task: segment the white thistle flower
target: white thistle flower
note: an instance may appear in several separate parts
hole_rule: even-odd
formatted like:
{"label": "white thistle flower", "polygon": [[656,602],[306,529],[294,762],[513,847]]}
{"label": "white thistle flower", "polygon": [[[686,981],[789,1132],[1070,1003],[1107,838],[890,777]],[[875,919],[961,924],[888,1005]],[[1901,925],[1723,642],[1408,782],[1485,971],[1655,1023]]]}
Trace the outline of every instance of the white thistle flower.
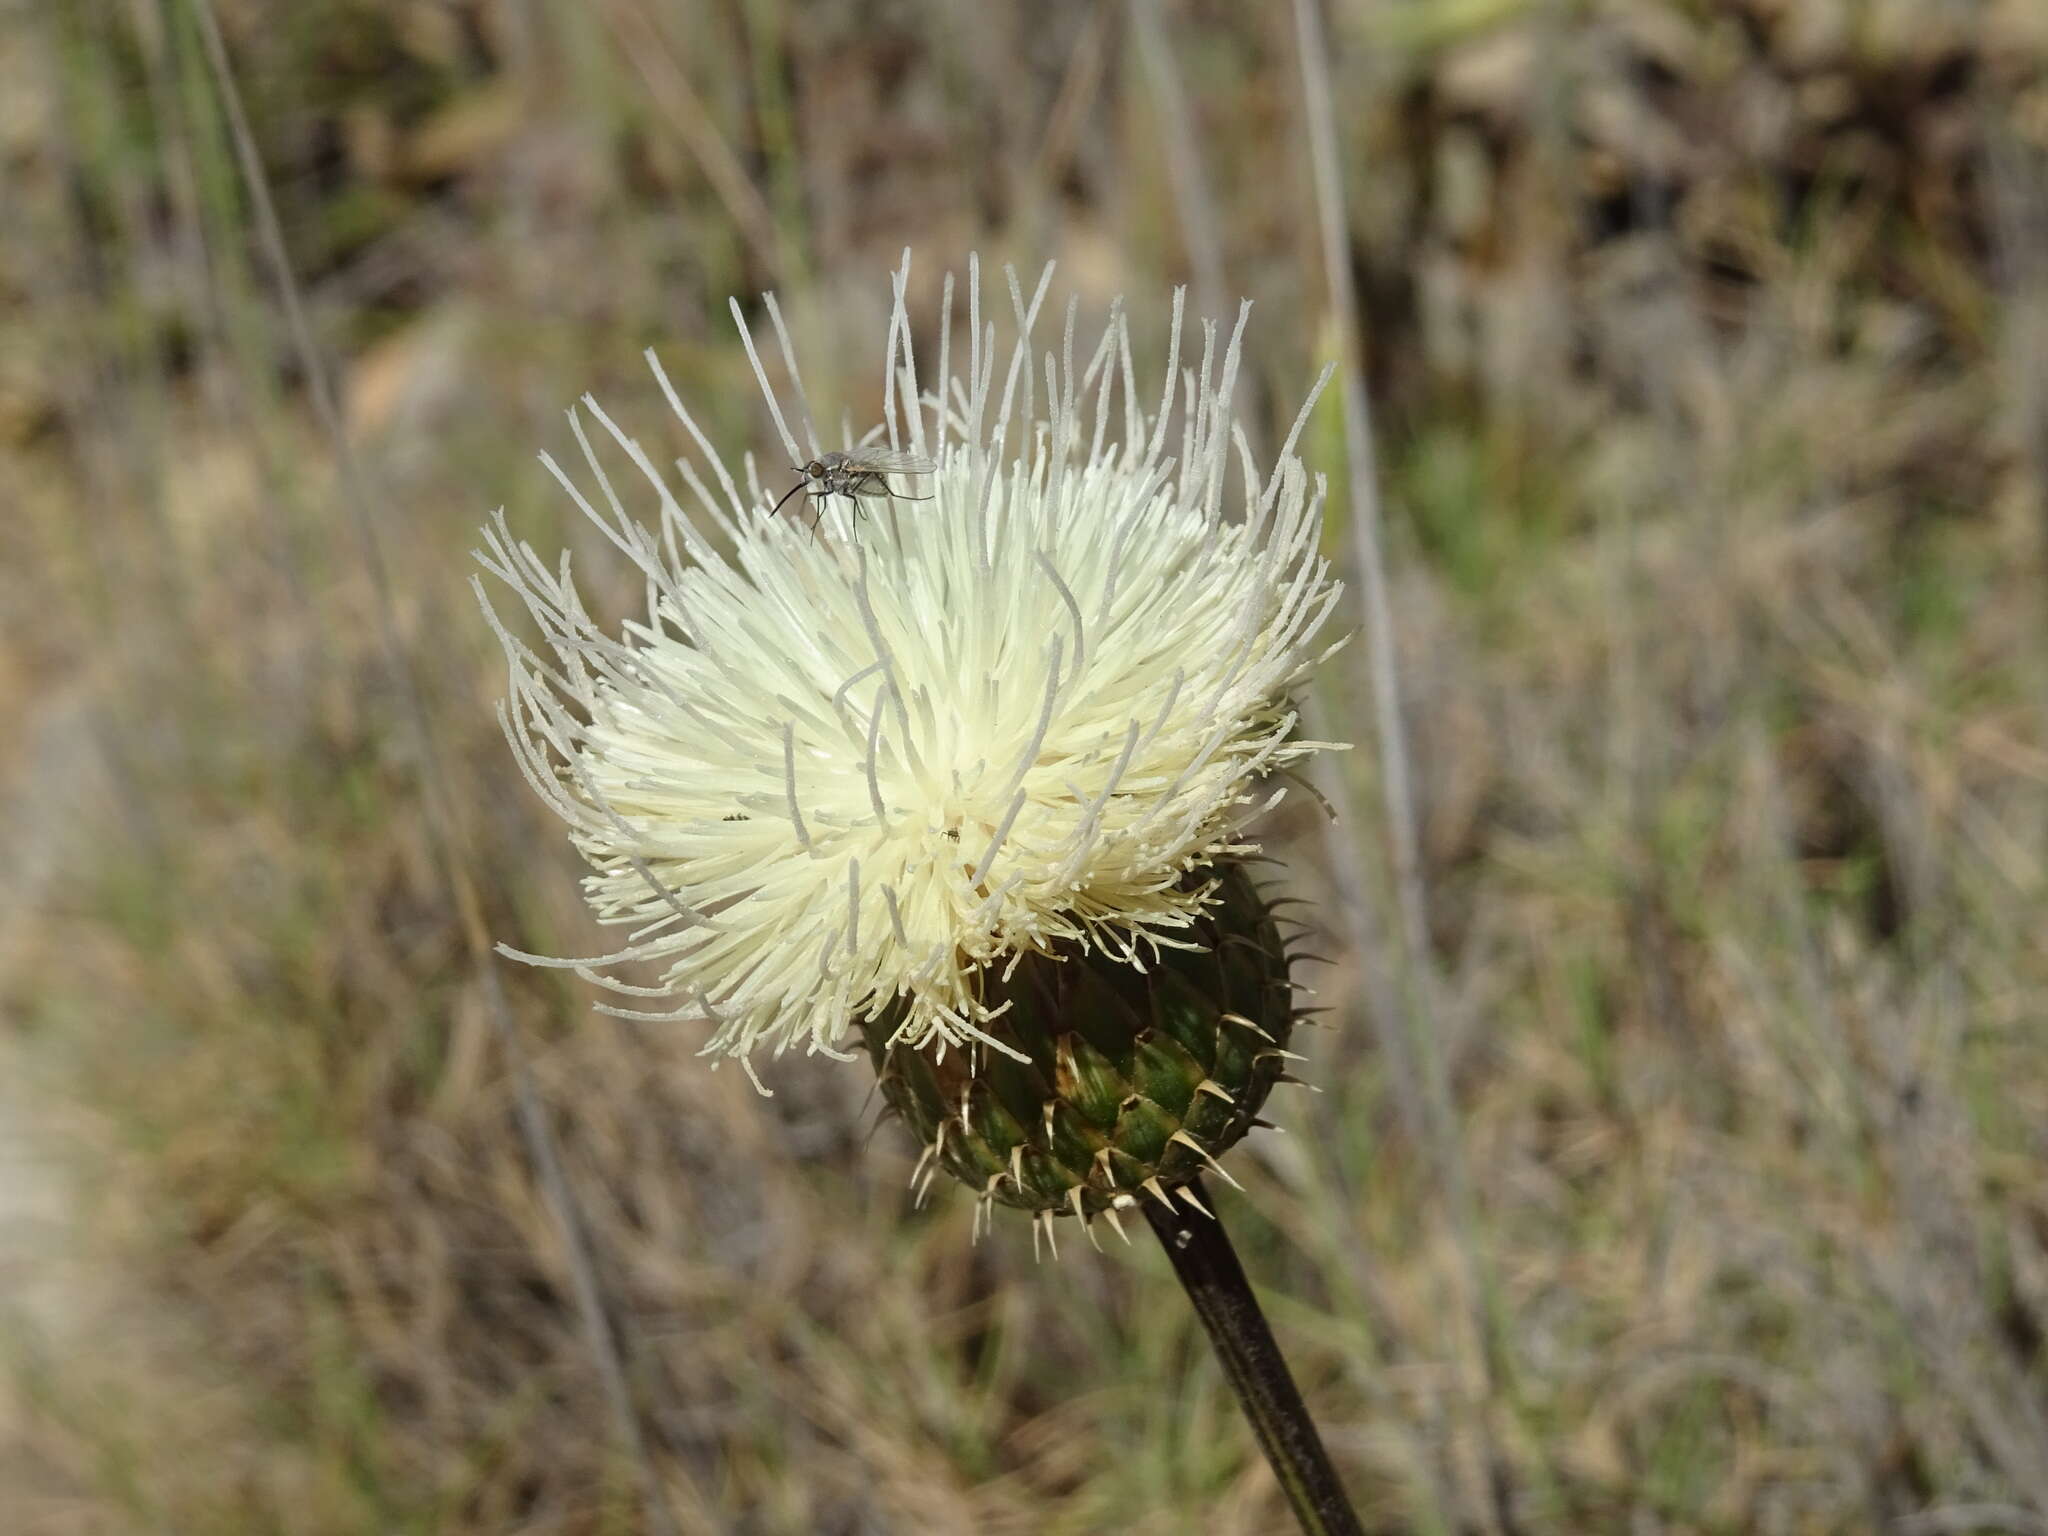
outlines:
{"label": "white thistle flower", "polygon": [[[503,723],[521,767],[593,868],[584,890],[597,919],[629,930],[618,953],[584,960],[515,957],[569,968],[621,994],[672,999],[668,1010],[607,1009],[628,1017],[708,1022],[707,1054],[837,1048],[854,1024],[902,1000],[900,1043],[988,1042],[983,973],[1059,946],[1091,946],[1138,967],[1199,915],[1212,887],[1198,872],[1249,848],[1242,825],[1281,797],[1266,776],[1324,744],[1297,740],[1289,693],[1320,657],[1313,647],[1341,589],[1317,551],[1323,490],[1292,456],[1313,392],[1270,475],[1262,477],[1230,412],[1247,304],[1222,352],[1207,321],[1198,368],[1181,366],[1182,295],[1175,293],[1164,389],[1141,398],[1121,304],[1077,370],[1074,305],[1038,389],[1030,338],[1052,270],[1028,301],[1010,274],[1018,337],[1005,362],[981,319],[978,268],[970,265],[965,375],[949,328],[954,284],[946,278],[935,384],[919,381],[906,308],[907,252],[884,351],[885,424],[866,439],[935,464],[892,501],[798,498],[818,515],[775,517],[749,454],[740,486],[647,354],[699,458],[676,460],[688,507],[653,459],[587,396],[582,403],[655,490],[660,518],[652,529],[630,519],[574,411],[569,416],[602,502],[595,506],[549,457],[548,469],[646,579],[646,614],[613,637],[591,620],[570,577],[492,520],[480,563],[515,593],[539,627],[551,661],[490,617],[512,663]],[[735,305],[732,309],[792,464],[820,452],[779,310],[766,302],[799,407],[800,449]],[[605,974],[632,961],[661,967],[651,988]]]}

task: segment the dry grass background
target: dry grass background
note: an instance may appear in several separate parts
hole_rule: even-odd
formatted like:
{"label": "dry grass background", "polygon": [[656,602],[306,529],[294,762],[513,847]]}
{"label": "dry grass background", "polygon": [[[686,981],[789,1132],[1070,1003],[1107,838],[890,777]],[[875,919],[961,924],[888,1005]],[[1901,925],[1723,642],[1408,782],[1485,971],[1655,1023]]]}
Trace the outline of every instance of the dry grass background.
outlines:
{"label": "dry grass background", "polygon": [[[434,846],[425,782],[450,786],[453,849],[494,935],[536,950],[592,943],[563,841],[515,779],[491,717],[499,663],[461,581],[484,512],[603,566],[530,456],[568,441],[560,410],[586,386],[649,440],[669,429],[637,354],[651,342],[725,445],[768,442],[722,300],[777,285],[829,413],[873,414],[888,271],[907,242],[928,315],[947,265],[1053,257],[1084,297],[1124,290],[1155,335],[1176,281],[1207,311],[1253,296],[1252,422],[1269,444],[1339,336],[1328,317],[1289,9],[1191,0],[1015,7],[765,0],[220,0],[228,45],[389,569],[388,614],[369,580],[187,0],[0,4],[0,1006],[1,1529],[11,1532],[1273,1532],[1286,1513],[1158,1256],[1135,1248],[1034,1267],[1021,1223],[972,1246],[965,1197],[909,1209],[906,1146],[843,1068],[785,1062],[766,1101],[675,1036],[593,1016],[576,985],[509,968],[501,981],[585,1231],[631,1414],[623,1428],[576,1306],[574,1265],[517,1127],[518,1090]],[[1405,956],[1375,752],[1351,754],[1334,834],[1301,807],[1273,833],[1328,933],[1314,1099],[1241,1160],[1231,1220],[1372,1530],[1448,1532],[2048,1532],[2048,11],[2027,0],[1339,0],[1325,17],[1380,453],[1393,624],[1415,768],[1426,954]],[[1328,729],[1372,740],[1364,654],[1354,647],[1316,701]],[[439,767],[423,760],[386,639],[416,676]],[[1335,404],[1312,424],[1312,456],[1344,481]]]}

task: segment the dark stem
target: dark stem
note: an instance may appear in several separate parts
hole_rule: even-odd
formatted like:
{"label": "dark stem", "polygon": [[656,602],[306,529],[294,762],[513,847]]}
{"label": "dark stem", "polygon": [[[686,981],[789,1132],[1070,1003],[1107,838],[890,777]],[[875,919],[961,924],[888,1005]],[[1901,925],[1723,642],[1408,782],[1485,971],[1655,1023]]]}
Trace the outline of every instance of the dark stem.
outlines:
{"label": "dark stem", "polygon": [[[1169,1210],[1155,1201],[1144,1201],[1144,1211],[1211,1338],[1225,1372],[1304,1531],[1310,1536],[1361,1536],[1360,1525],[1220,1221],[1194,1211]],[[1213,1203],[1195,1180],[1188,1187],[1205,1207]]]}

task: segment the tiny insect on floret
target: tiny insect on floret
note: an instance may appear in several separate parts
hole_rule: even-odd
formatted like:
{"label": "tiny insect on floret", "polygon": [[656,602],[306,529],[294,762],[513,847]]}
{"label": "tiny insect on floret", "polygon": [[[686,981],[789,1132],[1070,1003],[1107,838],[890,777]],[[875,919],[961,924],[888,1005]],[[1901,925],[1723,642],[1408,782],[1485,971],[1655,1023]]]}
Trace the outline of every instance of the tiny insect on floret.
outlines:
{"label": "tiny insect on floret", "polygon": [[923,476],[932,474],[937,466],[928,458],[892,449],[866,448],[852,452],[829,451],[791,470],[803,478],[776,503],[770,515],[778,514],[797,493],[808,491],[813,498],[841,495],[858,505],[860,499],[930,500],[930,496],[914,496],[892,490],[889,476]]}

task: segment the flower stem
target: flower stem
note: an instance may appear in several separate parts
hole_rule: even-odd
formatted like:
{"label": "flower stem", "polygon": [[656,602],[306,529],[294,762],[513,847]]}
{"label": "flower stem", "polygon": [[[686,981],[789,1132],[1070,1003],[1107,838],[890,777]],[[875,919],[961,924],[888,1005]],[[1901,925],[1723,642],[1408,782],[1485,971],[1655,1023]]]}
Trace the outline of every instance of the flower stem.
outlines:
{"label": "flower stem", "polygon": [[[1304,1531],[1310,1536],[1361,1536],[1361,1528],[1220,1220],[1188,1211],[1171,1211],[1153,1202],[1144,1202],[1145,1213],[1212,1340],[1225,1372]],[[1204,1207],[1212,1203],[1196,1181],[1189,1186]]]}

